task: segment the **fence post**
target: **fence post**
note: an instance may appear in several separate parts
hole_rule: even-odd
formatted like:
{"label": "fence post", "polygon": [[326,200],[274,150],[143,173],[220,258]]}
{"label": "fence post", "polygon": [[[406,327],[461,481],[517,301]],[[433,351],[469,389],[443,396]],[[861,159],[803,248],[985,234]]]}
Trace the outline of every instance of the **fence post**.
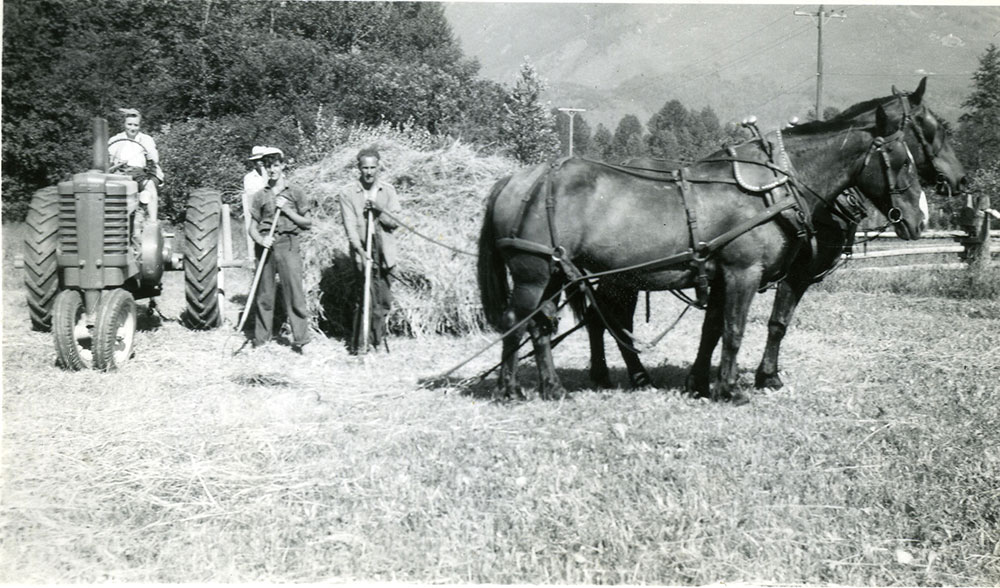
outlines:
{"label": "fence post", "polygon": [[985,212],[991,208],[989,195],[984,194],[976,196],[973,206],[967,206],[961,213],[960,223],[967,234],[960,242],[965,248],[961,258],[968,264],[970,269],[980,271],[989,266],[991,258],[990,245],[990,223],[991,215]]}

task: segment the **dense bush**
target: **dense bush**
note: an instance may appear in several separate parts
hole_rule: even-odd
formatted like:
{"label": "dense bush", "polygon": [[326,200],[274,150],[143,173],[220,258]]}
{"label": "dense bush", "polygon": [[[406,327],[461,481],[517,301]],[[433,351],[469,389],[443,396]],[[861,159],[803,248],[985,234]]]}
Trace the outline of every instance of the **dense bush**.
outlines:
{"label": "dense bush", "polygon": [[3,209],[6,216],[20,218],[33,191],[87,168],[90,160],[91,117],[108,117],[112,131],[119,130],[118,107],[135,107],[144,113],[143,126],[159,142],[167,183],[164,187],[165,213],[176,217],[191,189],[204,186],[230,191],[238,189],[243,157],[254,144],[277,145],[294,157],[315,134],[317,113],[324,112],[352,124],[409,124],[439,135],[451,134],[485,144],[497,142],[497,121],[507,94],[500,85],[477,78],[479,63],[463,56],[445,18],[442,5],[433,3],[249,2],[238,0],[99,0],[87,3],[69,3],[57,0],[11,0],[4,3],[3,132]]}

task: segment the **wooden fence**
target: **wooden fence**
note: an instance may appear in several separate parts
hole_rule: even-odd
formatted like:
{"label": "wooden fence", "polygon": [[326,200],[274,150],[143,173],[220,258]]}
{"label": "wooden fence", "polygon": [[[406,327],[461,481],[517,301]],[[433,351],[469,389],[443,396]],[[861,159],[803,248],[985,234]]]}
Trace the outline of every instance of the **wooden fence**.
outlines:
{"label": "wooden fence", "polygon": [[[998,253],[990,248],[991,240],[1000,239],[1000,230],[989,230],[989,218],[984,218],[981,225],[966,227],[966,231],[925,231],[920,240],[913,242],[902,241],[893,233],[882,233],[875,237],[871,232],[858,232],[855,236],[855,252],[849,257],[853,261],[894,258],[902,262],[889,265],[880,264],[876,266],[851,264],[842,268],[857,271],[870,271],[900,269],[955,269],[964,268],[974,263],[989,264],[992,256]],[[936,256],[937,263],[904,263],[914,256]],[[947,245],[927,243],[927,241],[941,241],[947,239],[955,243]],[[952,257],[953,261],[947,262],[940,261],[942,256]]]}

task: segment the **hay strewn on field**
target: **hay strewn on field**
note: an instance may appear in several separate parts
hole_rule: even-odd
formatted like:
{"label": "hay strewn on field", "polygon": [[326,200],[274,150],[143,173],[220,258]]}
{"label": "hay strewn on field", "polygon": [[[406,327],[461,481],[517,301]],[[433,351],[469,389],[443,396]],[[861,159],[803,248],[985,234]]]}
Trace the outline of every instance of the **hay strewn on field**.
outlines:
{"label": "hay strewn on field", "polygon": [[[419,150],[391,138],[383,138],[374,143],[382,155],[382,178],[397,187],[403,209],[402,221],[421,233],[460,250],[475,253],[485,199],[493,182],[516,169],[515,161],[497,156],[481,156],[471,147],[456,141],[446,147],[430,151]],[[305,235],[303,251],[306,289],[312,311],[321,328],[328,332],[341,334],[348,330],[356,278],[350,260],[337,197],[340,187],[357,179],[356,156],[359,149],[373,144],[359,141],[348,143],[319,162],[292,172],[290,177],[318,202],[315,226]],[[394,331],[415,334],[476,332],[482,323],[475,277],[475,257],[457,253],[421,238],[405,228],[396,231],[400,251],[399,280],[393,280],[393,290],[396,300],[389,324]]]}

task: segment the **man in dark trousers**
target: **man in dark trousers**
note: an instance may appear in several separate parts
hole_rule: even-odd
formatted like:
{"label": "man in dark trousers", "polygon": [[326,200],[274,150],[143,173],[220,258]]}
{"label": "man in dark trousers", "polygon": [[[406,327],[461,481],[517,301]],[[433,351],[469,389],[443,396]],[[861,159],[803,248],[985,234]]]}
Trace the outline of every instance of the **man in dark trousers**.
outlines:
{"label": "man in dark trousers", "polygon": [[[301,354],[303,347],[310,339],[309,316],[303,285],[303,273],[300,249],[300,233],[311,228],[313,220],[309,217],[315,204],[301,189],[289,185],[284,174],[285,164],[281,149],[269,147],[264,149],[261,157],[267,177],[267,185],[251,196],[251,211],[250,236],[256,245],[258,265],[266,248],[270,250],[263,264],[254,302],[256,311],[253,346],[258,347],[271,339],[276,291],[275,272],[279,275],[288,318],[292,332],[292,350]],[[272,225],[277,210],[281,210],[271,236]]]}
{"label": "man in dark trousers", "polygon": [[[385,340],[388,314],[391,308],[392,298],[388,277],[397,263],[397,249],[393,232],[398,226],[396,219],[402,210],[395,189],[389,184],[379,179],[380,165],[380,153],[372,147],[360,151],[357,156],[359,179],[345,186],[338,195],[346,233],[350,246],[350,252],[358,273],[358,294],[354,312],[353,331],[349,349],[353,353],[366,353],[368,349],[362,349],[364,284],[365,263],[371,263],[369,344],[376,348]],[[373,217],[373,238],[371,259],[366,256],[367,214],[370,210]]]}

